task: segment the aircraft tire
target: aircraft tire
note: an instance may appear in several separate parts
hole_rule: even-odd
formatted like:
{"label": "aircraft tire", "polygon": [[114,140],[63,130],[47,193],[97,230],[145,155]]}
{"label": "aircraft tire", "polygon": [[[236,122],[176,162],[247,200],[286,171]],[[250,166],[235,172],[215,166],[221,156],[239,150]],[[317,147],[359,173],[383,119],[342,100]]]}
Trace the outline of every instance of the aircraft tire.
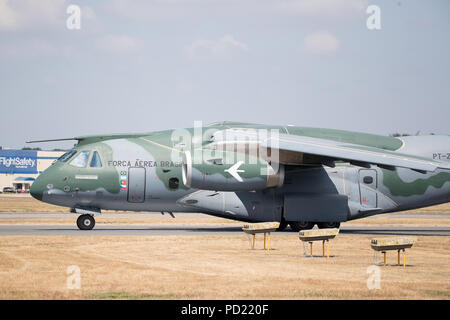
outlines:
{"label": "aircraft tire", "polygon": [[289,224],[292,230],[297,232],[301,230],[308,230],[313,228],[315,224],[314,222],[300,221],[302,222],[289,222]]}
{"label": "aircraft tire", "polygon": [[77,220],[77,225],[80,230],[92,230],[95,225],[95,220],[91,215],[87,214],[82,214],[84,215],[80,215]]}
{"label": "aircraft tire", "polygon": [[338,228],[340,227],[340,223],[338,222],[321,222],[317,223],[319,229],[332,228]]}

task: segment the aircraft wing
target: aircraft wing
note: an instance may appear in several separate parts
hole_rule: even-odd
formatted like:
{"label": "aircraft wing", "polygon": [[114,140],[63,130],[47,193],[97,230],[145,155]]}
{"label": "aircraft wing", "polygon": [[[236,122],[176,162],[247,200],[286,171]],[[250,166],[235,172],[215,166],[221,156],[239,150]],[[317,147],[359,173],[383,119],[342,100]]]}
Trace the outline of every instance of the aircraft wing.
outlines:
{"label": "aircraft wing", "polygon": [[[227,132],[219,131],[213,135],[212,140],[213,144],[226,144],[232,142],[250,142],[257,143],[260,147],[270,149],[272,154],[278,150],[279,152],[279,163],[286,164],[293,164],[292,158],[303,159],[307,156],[314,156],[323,161],[322,163],[334,165],[334,161],[344,161],[364,167],[374,164],[389,169],[396,167],[409,168],[420,172],[433,171],[439,168],[446,169],[450,169],[450,163],[438,161],[423,157],[372,147],[324,139],[307,137],[280,133],[273,137],[260,137],[254,132],[249,132],[245,130],[228,129]],[[285,157],[286,151],[290,156]]]}

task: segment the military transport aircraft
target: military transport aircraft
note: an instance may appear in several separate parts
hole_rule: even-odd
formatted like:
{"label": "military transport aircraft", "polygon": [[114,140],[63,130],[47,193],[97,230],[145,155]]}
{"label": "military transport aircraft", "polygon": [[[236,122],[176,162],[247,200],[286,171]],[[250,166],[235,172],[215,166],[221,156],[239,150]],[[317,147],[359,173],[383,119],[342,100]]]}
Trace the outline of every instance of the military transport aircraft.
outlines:
{"label": "military transport aircraft", "polygon": [[80,213],[77,224],[81,230],[90,230],[95,226],[94,216],[104,210],[117,210],[175,212],[196,212],[243,221],[280,221],[280,231],[289,225],[292,230],[310,229],[316,225],[320,228],[339,227],[340,223],[377,214],[423,207],[450,202],[450,136],[420,136],[392,137],[338,130],[289,126],[277,126],[232,122],[219,122],[207,126],[138,134],[119,134],[88,136],[44,141],[79,140],[74,148],[62,156],[36,179],[30,190],[33,197],[42,201],[71,208],[71,212]]}

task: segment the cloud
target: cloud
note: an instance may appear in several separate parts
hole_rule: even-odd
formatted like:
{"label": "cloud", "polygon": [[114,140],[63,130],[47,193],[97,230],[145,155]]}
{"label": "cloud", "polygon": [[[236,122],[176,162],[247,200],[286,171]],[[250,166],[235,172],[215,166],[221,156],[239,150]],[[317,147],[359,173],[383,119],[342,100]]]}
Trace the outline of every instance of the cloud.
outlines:
{"label": "cloud", "polygon": [[7,31],[26,28],[36,28],[50,25],[61,24],[61,28],[66,27],[63,23],[66,14],[65,9],[67,5],[65,6],[66,0],[41,0],[37,1],[33,0],[0,0],[0,31]]}
{"label": "cloud", "polygon": [[131,6],[128,0],[112,0],[108,2],[108,9],[115,14],[126,19],[161,20],[176,20],[197,19],[200,17],[223,17],[236,19],[238,16],[242,19],[252,19],[283,18],[287,16],[297,16],[318,18],[319,17],[351,17],[365,14],[365,10],[368,5],[368,0],[137,0],[133,1]]}
{"label": "cloud", "polygon": [[83,19],[92,20],[96,19],[96,15],[94,11],[91,7],[87,6],[82,6],[81,9],[81,18]]}
{"label": "cloud", "polygon": [[364,14],[368,4],[368,0],[274,0],[274,7],[290,15],[298,15],[316,17],[320,16],[329,17],[345,17],[352,15]]}
{"label": "cloud", "polygon": [[110,53],[130,53],[138,51],[140,47],[140,42],[135,38],[129,36],[123,35],[107,35],[99,40],[97,44],[97,48],[102,51]]}
{"label": "cloud", "polygon": [[[54,28],[59,26],[59,30],[64,31],[66,27],[65,22],[68,16],[66,10],[70,3],[68,0],[0,0],[0,31],[10,31],[22,29],[35,29],[49,26]],[[81,6],[81,16],[82,20],[94,20],[96,16],[92,8],[88,6]]]}
{"label": "cloud", "polygon": [[69,59],[80,58],[84,58],[95,55],[96,53],[119,54],[133,54],[137,52],[141,49],[141,41],[133,37],[122,35],[107,35],[99,38],[95,37],[87,37],[82,43],[73,43],[64,39],[59,38],[31,37],[21,38],[11,41],[0,42],[0,59],[5,60],[42,59],[49,58],[53,59],[58,58]]}
{"label": "cloud", "polygon": [[14,29],[17,27],[18,23],[18,18],[16,13],[9,5],[8,0],[0,0],[0,30],[5,30]]}
{"label": "cloud", "polygon": [[340,44],[339,40],[328,31],[320,31],[308,35],[304,38],[303,45],[306,50],[306,52],[314,54],[330,54],[336,52],[339,48]]}
{"label": "cloud", "polygon": [[185,46],[184,51],[188,58],[192,60],[226,60],[245,52],[249,51],[248,46],[245,44],[236,40],[232,35],[225,35],[217,40],[210,40],[202,39],[196,40],[189,45]]}
{"label": "cloud", "polygon": [[37,38],[33,38],[25,40],[18,40],[11,42],[0,44],[0,58],[5,59],[19,59],[30,58],[55,57],[59,55],[63,52],[63,48],[58,48],[52,43],[46,40]]}

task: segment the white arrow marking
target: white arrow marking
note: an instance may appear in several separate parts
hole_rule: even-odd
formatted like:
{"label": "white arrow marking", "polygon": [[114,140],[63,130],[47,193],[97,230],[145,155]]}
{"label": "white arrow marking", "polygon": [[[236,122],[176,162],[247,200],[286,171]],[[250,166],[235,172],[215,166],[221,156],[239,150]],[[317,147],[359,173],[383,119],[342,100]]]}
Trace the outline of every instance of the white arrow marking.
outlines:
{"label": "white arrow marking", "polygon": [[226,172],[227,172],[234,177],[237,181],[242,182],[243,182],[243,179],[239,176],[238,172],[245,172],[245,170],[238,170],[238,169],[243,163],[243,161],[240,161],[238,162],[228,169],[223,170]]}

